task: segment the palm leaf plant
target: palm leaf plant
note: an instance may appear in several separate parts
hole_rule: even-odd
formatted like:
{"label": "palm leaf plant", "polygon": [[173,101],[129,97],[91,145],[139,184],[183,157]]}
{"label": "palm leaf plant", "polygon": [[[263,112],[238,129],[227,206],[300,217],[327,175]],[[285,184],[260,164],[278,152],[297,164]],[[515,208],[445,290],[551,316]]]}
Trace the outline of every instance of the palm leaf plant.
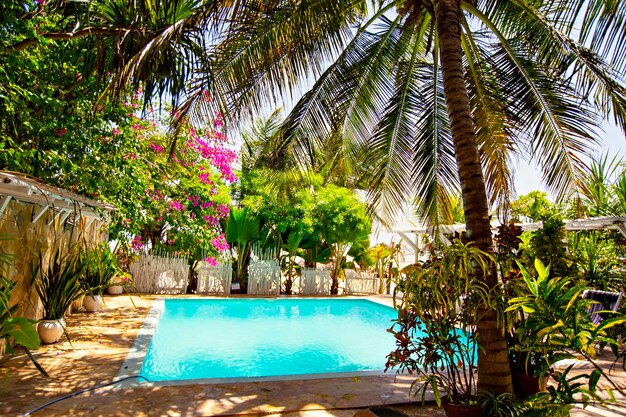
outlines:
{"label": "palm leaf plant", "polygon": [[40,347],[41,341],[35,328],[36,321],[21,317],[15,315],[18,305],[10,306],[11,293],[15,287],[16,283],[9,280],[0,274],[0,340],[4,340],[4,345],[6,350],[9,354],[14,353],[15,346],[19,346],[24,350],[31,361],[40,372],[45,376],[49,376],[45,370],[34,357],[30,351]]}
{"label": "palm leaf plant", "polygon": [[247,269],[249,263],[252,244],[260,239],[261,235],[261,229],[259,219],[250,213],[247,208],[239,209],[231,207],[229,217],[225,229],[225,237],[227,242],[230,246],[233,253],[234,260],[234,277],[233,281],[242,284],[246,283]]}

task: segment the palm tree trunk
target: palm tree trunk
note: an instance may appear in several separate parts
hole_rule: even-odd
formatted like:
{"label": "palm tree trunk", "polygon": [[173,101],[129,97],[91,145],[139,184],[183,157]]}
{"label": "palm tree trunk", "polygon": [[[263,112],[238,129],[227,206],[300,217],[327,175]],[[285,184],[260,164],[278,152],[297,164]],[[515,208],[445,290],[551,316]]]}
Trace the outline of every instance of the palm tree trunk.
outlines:
{"label": "palm tree trunk", "polygon": [[[444,89],[461,185],[467,232],[470,238],[478,248],[488,253],[493,253],[493,247],[486,190],[480,162],[480,155],[463,72],[460,21],[460,0],[435,0],[436,28],[438,33]],[[511,372],[508,360],[506,341],[502,332],[498,327],[494,310],[485,308],[477,325],[480,344],[478,363],[478,388],[494,393],[512,392]],[[495,265],[491,266],[490,271],[484,278],[489,287],[494,287],[498,284]]]}

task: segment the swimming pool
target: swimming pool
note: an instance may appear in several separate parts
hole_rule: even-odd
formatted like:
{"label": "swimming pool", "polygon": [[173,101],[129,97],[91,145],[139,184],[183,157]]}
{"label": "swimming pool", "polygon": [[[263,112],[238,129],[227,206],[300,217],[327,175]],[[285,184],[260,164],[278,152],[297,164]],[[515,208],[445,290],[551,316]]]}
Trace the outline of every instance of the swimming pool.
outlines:
{"label": "swimming pool", "polygon": [[346,299],[166,299],[139,374],[153,381],[174,381],[194,379],[246,378],[303,375],[312,375],[383,370],[387,355],[394,349],[394,337],[386,331],[397,316],[395,309],[366,300]]}

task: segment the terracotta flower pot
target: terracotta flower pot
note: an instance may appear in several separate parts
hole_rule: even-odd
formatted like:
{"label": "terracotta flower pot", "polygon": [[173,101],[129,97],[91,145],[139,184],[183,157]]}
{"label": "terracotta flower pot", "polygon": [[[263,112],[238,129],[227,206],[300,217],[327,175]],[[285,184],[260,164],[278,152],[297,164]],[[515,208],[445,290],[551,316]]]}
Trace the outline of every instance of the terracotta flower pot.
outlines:
{"label": "terracotta flower pot", "polygon": [[83,305],[86,311],[89,312],[96,312],[99,310],[102,303],[102,297],[99,295],[92,296],[90,295],[86,295],[83,301]]}
{"label": "terracotta flower pot", "polygon": [[42,320],[38,323],[37,330],[42,343],[47,344],[55,343],[59,341],[64,332],[65,322],[63,319],[58,319],[56,320]]}
{"label": "terracotta flower pot", "polygon": [[481,417],[481,404],[453,404],[455,403],[444,402],[443,406],[446,416],[451,417]]}
{"label": "terracotta flower pot", "polygon": [[80,296],[80,297],[72,302],[71,309],[71,313],[73,313],[78,312],[83,305],[84,296]]}
{"label": "terracotta flower pot", "polygon": [[119,285],[111,285],[113,286],[109,286],[107,289],[108,294],[113,295],[119,295],[123,293],[123,286]]}
{"label": "terracotta flower pot", "polygon": [[536,377],[522,373],[516,372],[512,373],[513,380],[513,384],[515,395],[520,398],[523,399],[527,398],[545,389],[547,382],[547,377]]}

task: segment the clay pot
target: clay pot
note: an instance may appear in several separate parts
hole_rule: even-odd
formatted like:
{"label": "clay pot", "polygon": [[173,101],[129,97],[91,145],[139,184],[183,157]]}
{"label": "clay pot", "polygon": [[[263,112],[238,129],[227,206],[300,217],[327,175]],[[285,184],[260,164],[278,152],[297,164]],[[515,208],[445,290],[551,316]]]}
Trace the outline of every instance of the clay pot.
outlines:
{"label": "clay pot", "polygon": [[102,297],[99,295],[92,296],[90,295],[85,295],[83,302],[84,309],[88,312],[96,312],[99,310],[102,303]]}
{"label": "clay pot", "polygon": [[72,310],[69,312],[73,313],[78,312],[83,305],[84,296],[80,296],[80,297],[72,302],[70,310]]}
{"label": "clay pot", "polygon": [[456,404],[447,402],[443,402],[443,406],[446,416],[451,417],[481,417],[481,404]]}
{"label": "clay pot", "polygon": [[59,341],[64,332],[65,322],[63,319],[58,319],[56,320],[42,320],[38,323],[37,330],[42,343],[47,344],[55,343]]}
{"label": "clay pot", "polygon": [[513,380],[513,386],[515,394],[518,398],[525,399],[545,389],[547,382],[547,377],[541,377],[541,378],[526,374],[522,373],[515,372],[512,374]]}
{"label": "clay pot", "polygon": [[111,285],[113,286],[109,286],[107,289],[108,294],[113,295],[119,295],[123,293],[123,286],[119,285]]}

